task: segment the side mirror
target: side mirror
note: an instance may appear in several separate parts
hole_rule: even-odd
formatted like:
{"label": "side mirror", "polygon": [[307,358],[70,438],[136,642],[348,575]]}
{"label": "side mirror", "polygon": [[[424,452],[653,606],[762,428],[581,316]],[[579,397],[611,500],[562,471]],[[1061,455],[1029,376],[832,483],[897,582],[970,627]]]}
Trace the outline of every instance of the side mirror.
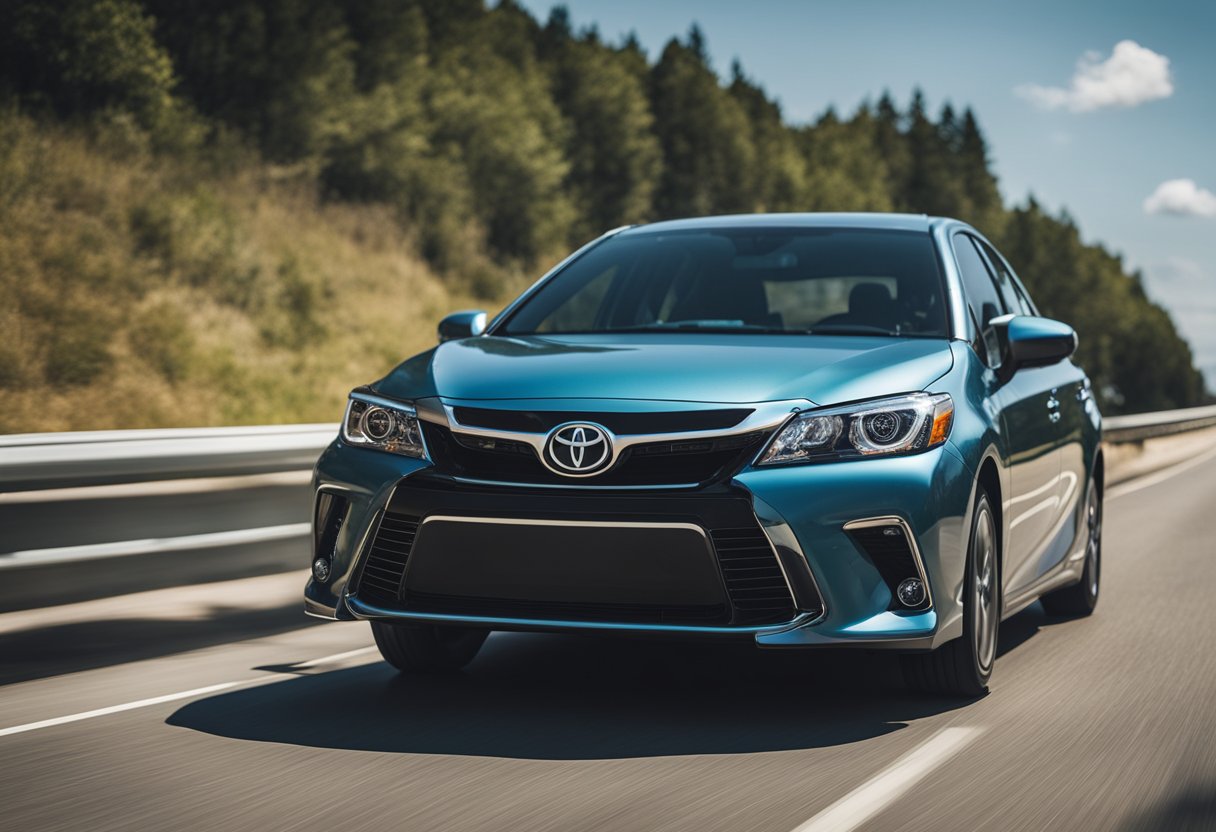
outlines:
{"label": "side mirror", "polygon": [[440,343],[448,341],[476,336],[481,334],[486,330],[487,316],[486,312],[479,310],[464,310],[452,313],[443,318],[438,325],[438,338]]}
{"label": "side mirror", "polygon": [[999,373],[1003,379],[1008,379],[1019,369],[1025,367],[1041,367],[1057,363],[1069,357],[1075,352],[1078,342],[1077,335],[1071,326],[1058,321],[1034,316],[1005,315],[992,320],[990,324],[996,331],[1002,352],[1002,362]]}

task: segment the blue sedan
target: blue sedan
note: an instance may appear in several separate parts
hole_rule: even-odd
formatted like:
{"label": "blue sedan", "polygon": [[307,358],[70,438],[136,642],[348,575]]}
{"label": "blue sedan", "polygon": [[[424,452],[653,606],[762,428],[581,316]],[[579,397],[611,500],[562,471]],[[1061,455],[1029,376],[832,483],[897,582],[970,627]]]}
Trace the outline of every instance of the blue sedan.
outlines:
{"label": "blue sedan", "polygon": [[488,323],[484,312],[456,312],[439,324],[440,344],[351,393],[340,434],[317,462],[312,574],[305,591],[307,612],[324,618],[369,620],[383,657],[403,672],[452,671],[471,661],[491,630],[621,631],[748,640],[762,648],[854,647],[899,650],[909,685],[952,695],[977,697],[989,688],[1001,621],[1039,599],[1054,614],[1088,615],[1099,594],[1103,469],[1101,419],[1087,377],[1071,360],[1078,339],[1070,326],[1042,317],[1010,265],[977,230],[953,219],[874,214],[789,214],[736,216],[663,222],[615,230],[576,251]]}

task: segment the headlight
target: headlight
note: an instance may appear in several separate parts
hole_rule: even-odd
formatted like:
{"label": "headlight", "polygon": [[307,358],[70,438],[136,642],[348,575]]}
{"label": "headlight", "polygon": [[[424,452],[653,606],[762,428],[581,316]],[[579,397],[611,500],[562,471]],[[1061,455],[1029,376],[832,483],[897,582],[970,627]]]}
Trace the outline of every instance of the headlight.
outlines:
{"label": "headlight", "polygon": [[393,402],[374,396],[353,391],[350,396],[342,430],[342,438],[349,444],[371,448],[415,458],[426,458],[426,453],[415,409],[406,404]]}
{"label": "headlight", "polygon": [[818,409],[799,414],[786,423],[759,458],[758,465],[855,459],[870,456],[914,453],[942,444],[948,436],[952,424],[953,404],[950,395],[916,393],[885,399],[834,408]]}

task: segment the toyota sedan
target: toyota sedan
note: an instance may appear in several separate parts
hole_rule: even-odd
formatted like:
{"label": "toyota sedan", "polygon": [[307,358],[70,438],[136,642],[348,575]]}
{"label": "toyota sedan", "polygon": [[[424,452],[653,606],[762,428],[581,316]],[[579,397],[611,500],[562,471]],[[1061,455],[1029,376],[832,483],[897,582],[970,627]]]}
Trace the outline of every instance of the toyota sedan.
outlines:
{"label": "toyota sedan", "polygon": [[1103,470],[1100,417],[1087,377],[1071,360],[1078,339],[1069,325],[1044,318],[1006,260],[976,229],[952,219],[880,214],[791,214],[738,216],[663,222],[615,230],[577,250],[489,322],[484,312],[456,312],[439,324],[439,345],[352,392],[339,435],[316,464],[312,576],[305,591],[307,612],[330,619],[367,619],[384,658],[403,672],[451,671],[471,661],[491,631],[622,631],[748,641],[763,649],[851,647],[900,651],[910,685],[958,696],[978,696],[989,688],[1001,621],[1037,600],[1057,614],[1087,615],[1099,594]]}

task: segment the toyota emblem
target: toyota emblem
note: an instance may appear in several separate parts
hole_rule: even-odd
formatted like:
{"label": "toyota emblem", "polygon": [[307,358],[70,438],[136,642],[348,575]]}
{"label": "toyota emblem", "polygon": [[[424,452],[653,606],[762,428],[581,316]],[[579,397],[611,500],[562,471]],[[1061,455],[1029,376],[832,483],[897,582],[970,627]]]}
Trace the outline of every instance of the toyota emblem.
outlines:
{"label": "toyota emblem", "polygon": [[550,433],[545,446],[545,462],[553,471],[568,476],[587,476],[601,471],[610,464],[612,457],[612,444],[609,432],[603,427],[590,423],[567,423],[557,427]]}

